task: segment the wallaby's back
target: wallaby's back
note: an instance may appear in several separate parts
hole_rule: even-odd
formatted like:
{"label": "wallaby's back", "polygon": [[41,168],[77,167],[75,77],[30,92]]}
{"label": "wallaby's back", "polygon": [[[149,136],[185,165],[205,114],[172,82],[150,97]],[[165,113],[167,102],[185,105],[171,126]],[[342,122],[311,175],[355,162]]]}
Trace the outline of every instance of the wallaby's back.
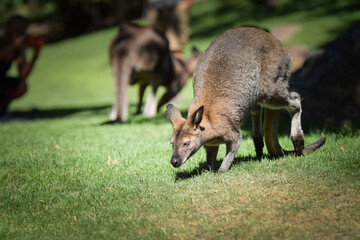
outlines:
{"label": "wallaby's back", "polygon": [[229,112],[237,111],[233,116],[238,118],[238,121],[243,121],[238,117],[246,117],[247,114],[255,104],[264,100],[276,99],[278,95],[286,94],[288,91],[282,91],[288,88],[288,78],[290,74],[291,66],[291,57],[283,48],[278,40],[270,34],[263,30],[249,27],[244,27],[230,30],[221,35],[213,41],[207,50],[201,55],[196,69],[194,75],[194,93],[193,108],[189,112],[202,105],[210,107],[216,105],[221,102],[223,106],[216,111]]}

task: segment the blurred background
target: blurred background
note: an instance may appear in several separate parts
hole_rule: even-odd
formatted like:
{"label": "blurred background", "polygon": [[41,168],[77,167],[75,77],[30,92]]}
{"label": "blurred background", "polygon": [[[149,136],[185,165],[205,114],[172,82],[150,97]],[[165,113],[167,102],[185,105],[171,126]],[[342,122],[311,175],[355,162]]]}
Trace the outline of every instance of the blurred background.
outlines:
{"label": "blurred background", "polygon": [[[18,14],[28,18],[31,23],[27,33],[36,36],[42,36],[47,42],[41,53],[35,67],[28,80],[29,89],[26,94],[12,103],[8,110],[20,116],[48,116],[44,112],[73,114],[89,110],[95,110],[107,117],[113,98],[113,79],[108,57],[108,48],[111,40],[118,31],[118,26],[121,22],[134,21],[143,25],[147,25],[146,13],[147,1],[137,0],[1,0],[0,5],[0,26],[4,25],[10,15]],[[360,20],[360,0],[305,0],[301,1],[291,0],[195,0],[190,8],[189,17],[190,37],[184,51],[184,56],[189,56],[191,47],[195,46],[203,52],[214,38],[228,29],[241,26],[255,26],[267,29],[277,37],[294,57],[294,71],[300,71],[307,57],[313,56],[317,58],[329,48],[334,40],[346,34],[349,28]],[[352,76],[347,79],[342,76],[334,86],[335,90],[348,82],[343,91],[332,97],[332,101],[340,101],[339,109],[343,109],[344,105],[339,95],[343,95],[344,102],[351,102],[349,109],[337,113],[341,116],[320,115],[318,119],[328,117],[327,124],[344,123],[352,124],[359,123],[360,96],[359,73],[346,69],[358,69],[359,43],[356,39],[359,34],[353,33],[352,43],[355,47],[349,50],[352,56],[341,56],[342,62],[340,75],[344,73]],[[179,105],[185,110],[192,99],[192,87],[190,81],[182,92],[183,100]],[[134,111],[137,99],[137,87],[130,87],[130,113]],[[306,99],[310,109],[316,99],[311,99],[310,92]],[[326,60],[327,65],[320,65],[326,71],[333,68]],[[312,88],[310,84],[305,87],[295,84],[300,90]],[[312,84],[323,86],[316,78]],[[15,66],[12,66],[10,73],[16,74]],[[340,56],[331,49],[333,56]],[[324,103],[317,103],[317,110]],[[349,115],[344,119],[344,113]],[[326,88],[326,92],[333,91]],[[305,72],[312,71],[308,68]],[[338,62],[332,63],[337,66]]]}
{"label": "blurred background", "polygon": [[[302,22],[303,27],[308,27],[313,24],[320,24],[327,33],[326,37],[333,37],[344,31],[350,23],[358,20],[360,3],[356,0],[336,0],[332,1],[322,0],[305,0],[301,1],[289,0],[196,0],[190,13],[191,25],[193,32],[192,38],[218,35],[226,29],[245,24],[256,24],[266,27],[273,26],[278,23]],[[51,42],[97,30],[117,25],[121,22],[144,18],[147,5],[146,0],[134,0],[130,1],[122,0],[8,0],[1,0],[0,5],[0,26],[4,24],[7,18],[14,14],[18,14],[30,19],[33,24],[30,29],[31,33],[43,34]],[[320,45],[313,42],[314,47]],[[267,18],[270,22],[266,23]]]}
{"label": "blurred background", "polygon": [[[356,0],[335,0],[331,1],[323,0],[305,0],[301,1],[289,0],[195,0],[190,12],[190,26],[193,32],[192,38],[212,37],[221,33],[227,29],[247,24],[270,28],[278,24],[295,23],[301,23],[301,27],[297,27],[298,31],[306,27],[307,36],[298,35],[303,38],[304,44],[308,44],[312,47],[320,47],[328,42],[333,38],[345,31],[351,23],[359,19],[360,2]],[[33,24],[29,29],[30,33],[45,35],[48,42],[52,42],[105,28],[115,26],[124,21],[129,21],[142,18],[146,15],[147,0],[135,0],[129,1],[121,0],[3,0],[0,3],[0,26],[4,25],[7,18],[14,14],[18,14],[30,19]],[[321,36],[311,35],[317,31]]]}

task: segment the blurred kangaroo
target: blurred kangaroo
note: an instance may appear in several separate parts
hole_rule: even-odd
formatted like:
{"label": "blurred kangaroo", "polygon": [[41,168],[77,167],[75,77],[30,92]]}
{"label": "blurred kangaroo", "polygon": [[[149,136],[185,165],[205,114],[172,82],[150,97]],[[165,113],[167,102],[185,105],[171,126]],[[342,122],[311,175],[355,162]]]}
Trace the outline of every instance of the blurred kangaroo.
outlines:
{"label": "blurred kangaroo", "polygon": [[171,141],[173,148],[171,162],[174,167],[180,166],[204,145],[207,155],[207,165],[209,170],[214,170],[215,161],[218,152],[219,144],[226,144],[226,155],[220,167],[219,172],[224,172],[228,170],[233,161],[242,139],[240,125],[251,112],[253,125],[252,134],[257,156],[261,157],[263,153],[263,142],[261,118],[261,107],[265,107],[264,132],[266,146],[270,155],[276,157],[291,153],[282,149],[279,144],[277,135],[279,112],[281,108],[287,109],[292,117],[290,137],[295,148],[294,152],[298,155],[316,150],[326,142],[325,136],[309,146],[304,148],[304,136],[301,125],[301,96],[295,92],[290,92],[288,82],[291,70],[291,57],[284,49],[279,41],[270,34],[257,28],[244,27],[227,31],[215,39],[201,56],[195,70],[193,83],[194,93],[194,98],[188,110],[188,119],[183,119],[179,111],[171,104],[167,105],[166,115],[173,127],[173,137]]}
{"label": "blurred kangaroo", "polygon": [[[110,47],[110,58],[113,70],[114,77],[115,99],[110,116],[110,121],[125,122],[128,118],[128,105],[127,90],[128,84],[139,84],[139,102],[137,108],[137,113],[141,112],[142,101],[145,89],[149,84],[153,87],[144,109],[144,115],[151,117],[157,113],[158,109],[174,97],[183,87],[187,81],[192,75],[198,59],[199,52],[193,48],[193,57],[189,59],[179,59],[174,57],[170,51],[168,41],[164,35],[153,28],[149,27],[143,27],[135,24],[125,23],[120,28],[120,32],[112,41]],[[159,86],[166,86],[166,91],[157,104],[156,93]]]}

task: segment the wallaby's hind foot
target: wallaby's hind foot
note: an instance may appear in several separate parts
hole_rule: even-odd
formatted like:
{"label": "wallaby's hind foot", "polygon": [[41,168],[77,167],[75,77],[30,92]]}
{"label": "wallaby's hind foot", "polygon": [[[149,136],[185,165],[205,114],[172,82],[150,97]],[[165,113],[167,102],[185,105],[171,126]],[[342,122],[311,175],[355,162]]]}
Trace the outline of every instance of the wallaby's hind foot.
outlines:
{"label": "wallaby's hind foot", "polygon": [[294,152],[297,156],[301,156],[303,154],[304,146],[304,136],[300,134],[295,136],[290,136],[290,138],[293,144],[294,148]]}

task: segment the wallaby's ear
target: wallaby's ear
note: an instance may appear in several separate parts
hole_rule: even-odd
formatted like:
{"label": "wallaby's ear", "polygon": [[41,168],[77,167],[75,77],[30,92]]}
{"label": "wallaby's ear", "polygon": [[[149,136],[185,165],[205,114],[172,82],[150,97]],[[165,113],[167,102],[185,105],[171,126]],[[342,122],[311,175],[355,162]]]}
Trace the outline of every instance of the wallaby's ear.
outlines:
{"label": "wallaby's ear", "polygon": [[192,123],[194,127],[194,129],[197,129],[202,120],[203,112],[204,107],[202,106],[198,108],[193,114],[191,120],[192,118]]}
{"label": "wallaby's ear", "polygon": [[180,124],[182,120],[184,120],[181,115],[180,111],[173,105],[172,104],[168,104],[166,107],[166,113],[165,111],[166,116],[171,123],[172,123],[173,129],[176,129],[179,124]]}

